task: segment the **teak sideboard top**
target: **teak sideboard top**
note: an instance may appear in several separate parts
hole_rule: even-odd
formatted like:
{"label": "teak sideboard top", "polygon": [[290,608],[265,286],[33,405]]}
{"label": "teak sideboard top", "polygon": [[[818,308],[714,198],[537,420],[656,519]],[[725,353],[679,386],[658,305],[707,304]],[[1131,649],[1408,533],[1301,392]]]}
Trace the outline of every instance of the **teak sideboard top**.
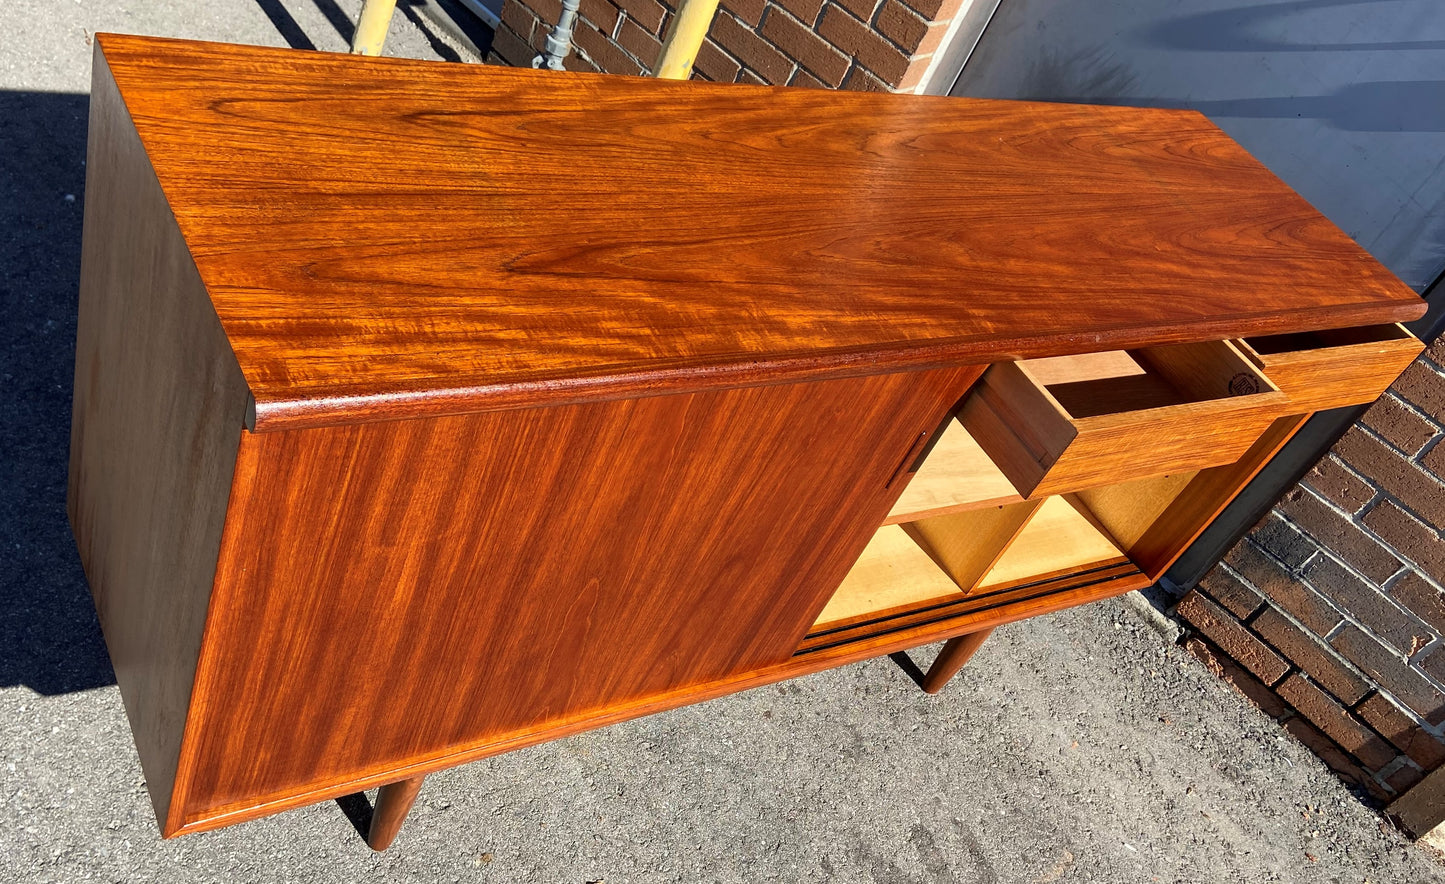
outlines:
{"label": "teak sideboard top", "polygon": [[255,398],[254,430],[631,395],[1063,353],[1413,319],[1424,309],[1419,298],[1198,112],[751,87],[404,61],[100,34],[95,63],[108,66]]}
{"label": "teak sideboard top", "polygon": [[403,61],[105,35],[97,37],[90,120],[67,508],[163,834],[205,830],[384,784],[370,843],[385,846],[428,772],[596,726],[943,639],[925,689],[939,689],[995,626],[1143,587],[1177,557],[1314,411],[1372,400],[1422,349],[1400,322],[1423,314],[1421,299],[1197,113],[727,86]]}

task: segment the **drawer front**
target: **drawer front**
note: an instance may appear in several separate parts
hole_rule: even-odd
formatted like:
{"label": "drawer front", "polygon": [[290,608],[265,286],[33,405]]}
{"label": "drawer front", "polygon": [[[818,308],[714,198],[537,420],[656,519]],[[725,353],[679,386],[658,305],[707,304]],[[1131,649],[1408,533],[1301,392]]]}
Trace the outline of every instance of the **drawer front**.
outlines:
{"label": "drawer front", "polygon": [[1380,396],[1423,350],[1423,344],[1399,323],[1309,333],[1248,338],[1235,342],[1241,351],[1290,398],[1292,411],[1303,413],[1371,402]]}
{"label": "drawer front", "polygon": [[1211,342],[993,365],[963,407],[960,417],[978,442],[1025,498],[1035,498],[1157,475],[1194,470],[1230,463],[1239,458],[1271,423],[1289,408],[1289,399],[1230,343]]}

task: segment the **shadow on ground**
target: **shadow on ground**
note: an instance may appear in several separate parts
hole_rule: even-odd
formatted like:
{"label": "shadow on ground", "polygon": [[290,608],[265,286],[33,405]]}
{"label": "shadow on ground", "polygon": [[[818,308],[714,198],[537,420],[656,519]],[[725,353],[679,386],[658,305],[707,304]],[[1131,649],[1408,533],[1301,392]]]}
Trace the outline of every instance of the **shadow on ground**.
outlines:
{"label": "shadow on ground", "polygon": [[83,200],[86,127],[88,96],[78,94],[0,91],[0,310],[0,563],[0,686],[24,685],[42,694],[56,694],[115,684],[112,672],[66,519],[65,496]]}

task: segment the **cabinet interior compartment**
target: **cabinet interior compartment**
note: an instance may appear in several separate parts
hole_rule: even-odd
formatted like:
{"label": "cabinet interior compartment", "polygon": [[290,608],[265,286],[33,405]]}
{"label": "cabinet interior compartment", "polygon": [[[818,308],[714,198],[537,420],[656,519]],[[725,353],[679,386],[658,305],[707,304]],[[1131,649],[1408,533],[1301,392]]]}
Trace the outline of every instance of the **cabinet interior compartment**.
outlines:
{"label": "cabinet interior compartment", "polygon": [[1306,412],[1371,402],[1380,395],[1423,349],[1423,344],[1399,323],[1245,338],[1235,342],[1241,352],[1291,399],[1291,411]]}
{"label": "cabinet interior compartment", "polygon": [[1127,563],[1127,559],[1108,537],[1062,498],[1054,497],[952,512],[880,527],[817,619],[811,632],[833,630],[863,621],[890,618],[1019,585],[1111,564]]}
{"label": "cabinet interior compartment", "polygon": [[881,526],[817,619],[809,636],[912,618],[926,610],[943,610],[958,603],[992,597],[1017,588],[1118,566],[1103,577],[1113,579],[1138,573],[1119,549],[1103,533],[1061,497],[951,513],[902,524]]}
{"label": "cabinet interior compartment", "polygon": [[884,524],[899,524],[948,513],[1020,503],[1023,499],[1009,480],[956,417],[950,416],[943,432],[892,508]]}
{"label": "cabinet interior compartment", "polygon": [[1229,342],[1207,342],[1001,363],[991,366],[965,401],[959,416],[972,436],[1024,498],[1036,498],[1127,481],[1142,475],[1165,475],[1231,463],[1240,457],[1274,418],[1284,413],[1290,400]]}
{"label": "cabinet interior compartment", "polygon": [[1157,476],[1072,492],[1064,496],[1076,511],[1105,536],[1119,549],[1134,559],[1142,553],[1141,544],[1159,520],[1181,496],[1200,472],[1195,471]]}

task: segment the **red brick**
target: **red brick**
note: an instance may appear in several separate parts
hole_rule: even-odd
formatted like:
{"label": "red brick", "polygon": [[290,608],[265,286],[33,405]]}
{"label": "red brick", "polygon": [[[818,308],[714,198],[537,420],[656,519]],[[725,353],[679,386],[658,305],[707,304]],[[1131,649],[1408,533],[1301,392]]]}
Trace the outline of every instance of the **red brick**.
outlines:
{"label": "red brick", "polygon": [[949,27],[949,21],[932,23],[924,38],[914,50],[914,54],[931,54],[940,48],[944,39],[947,35]]}
{"label": "red brick", "polygon": [[545,46],[546,39],[554,29],[553,26],[542,20],[533,31],[532,35],[529,42],[533,51],[534,55],[542,52]]}
{"label": "red brick", "polygon": [[1176,608],[1176,613],[1209,639],[1215,645],[1267,684],[1273,684],[1286,674],[1289,668],[1285,661],[1250,632],[1233,617],[1196,590],[1188,593]]}
{"label": "red brick", "polygon": [[1437,647],[1436,649],[1418,658],[1417,662],[1421,668],[1438,682],[1445,682],[1445,647]]}
{"label": "red brick", "polygon": [[799,68],[795,73],[793,79],[788,85],[792,87],[823,89],[827,89],[832,88],[807,72],[806,70]]}
{"label": "red brick", "polygon": [[850,59],[835,49],[810,29],[784,11],[775,9],[769,13],[760,32],[763,36],[794,59],[804,68],[829,85],[835,87],[841,84],[850,66]]}
{"label": "red brick", "polygon": [[819,13],[823,4],[823,0],[772,0],[775,4],[785,9],[806,26],[810,28],[817,23]]}
{"label": "red brick", "polygon": [[1307,747],[1340,777],[1363,787],[1381,802],[1390,797],[1377,782],[1354,762],[1352,758],[1320,731],[1303,718],[1295,717],[1284,723],[1284,729]]}
{"label": "red brick", "polygon": [[1284,520],[1279,514],[1272,512],[1251,530],[1249,538],[1261,548],[1290,569],[1297,569],[1318,552],[1319,546],[1299,530]]}
{"label": "red brick", "polygon": [[1185,649],[1203,663],[1214,675],[1232,686],[1268,716],[1277,720],[1288,714],[1288,709],[1273,691],[1221,652],[1213,648],[1201,638],[1191,636],[1184,644]]}
{"label": "red brick", "polygon": [[842,86],[843,89],[852,91],[875,92],[886,93],[891,91],[890,87],[862,67],[855,65]]}
{"label": "red brick", "polygon": [[1306,491],[1296,488],[1287,494],[1277,509],[1323,546],[1345,561],[1373,582],[1380,584],[1399,571],[1402,563],[1391,552],[1363,532],[1352,522]]}
{"label": "red brick", "polygon": [[574,33],[574,41],[598,67],[602,72],[616,74],[640,75],[643,69],[608,37],[590,26],[579,24]]}
{"label": "red brick", "polygon": [[[538,29],[550,33],[560,19],[561,9],[561,0],[526,0],[526,4],[541,21],[541,25]],[[535,31],[533,37],[537,37]]]}
{"label": "red brick", "polygon": [[716,45],[710,37],[701,44],[693,67],[713,81],[727,83],[735,81],[741,65]]}
{"label": "red brick", "polygon": [[617,38],[618,44],[635,58],[647,71],[658,61],[662,42],[656,37],[639,26],[632,19],[626,18],[623,22]]}
{"label": "red brick", "polygon": [[1391,588],[1390,593],[1395,600],[1439,632],[1445,633],[1445,595],[1413,571],[1407,571]]}
{"label": "red brick", "polygon": [[1403,764],[1396,771],[1385,778],[1385,783],[1397,794],[1403,793],[1423,779],[1424,773],[1416,766],[1409,764]]}
{"label": "red brick", "polygon": [[1320,636],[1326,635],[1342,621],[1343,617],[1329,602],[1259,550],[1250,540],[1246,539],[1238,544],[1226,555],[1225,560],[1231,567],[1275,604],[1293,616],[1311,631]]}
{"label": "red brick", "polygon": [[525,41],[530,41],[534,30],[538,23],[538,19],[531,9],[514,0],[506,0],[503,6],[500,18],[515,34]]}
{"label": "red brick", "polygon": [[1438,366],[1445,366],[1445,337],[1440,337],[1426,349],[1421,358],[1427,358],[1431,360]]}
{"label": "red brick", "polygon": [[1375,489],[1334,458],[1326,457],[1315,465],[1302,482],[1327,499],[1347,512],[1356,513],[1375,496]]}
{"label": "red brick", "polygon": [[951,20],[961,7],[963,0],[903,0],[907,5],[918,13],[924,18],[931,21],[946,21]]}
{"label": "red brick", "polygon": [[1365,696],[1371,687],[1362,678],[1349,669],[1334,650],[1301,630],[1274,609],[1268,608],[1250,624],[1250,628],[1264,639],[1276,650],[1310,676],[1313,681],[1335,696],[1343,705],[1351,706]]}
{"label": "red brick", "polygon": [[618,7],[608,0],[580,0],[580,13],[583,19],[605,34],[613,34],[621,14]]}
{"label": "red brick", "polygon": [[1387,394],[1381,397],[1364,415],[1362,422],[1373,429],[1388,442],[1408,455],[1413,456],[1431,439],[1436,435],[1437,427],[1404,405],[1397,399]]}
{"label": "red brick", "polygon": [[832,2],[846,9],[857,18],[865,22],[871,22],[875,12],[882,0],[832,0]]}
{"label": "red brick", "polygon": [[632,19],[645,29],[656,35],[660,33],[660,29],[667,10],[656,0],[615,0],[616,4]]}
{"label": "red brick", "polygon": [[[1334,452],[1358,473],[1367,477],[1436,529],[1445,524],[1445,488],[1437,479],[1406,460],[1398,453],[1359,428],[1353,426],[1335,447]],[[1425,456],[1427,461],[1438,447]]]}
{"label": "red brick", "polygon": [[[754,28],[759,26],[766,8],[766,0],[727,0],[721,4],[722,8],[730,12],[738,18]],[[715,18],[712,26],[715,30],[717,24],[717,18]]]}
{"label": "red brick", "polygon": [[517,67],[528,67],[535,52],[529,42],[513,32],[509,26],[502,24],[495,29],[492,42],[492,50],[509,65]]}
{"label": "red brick", "polygon": [[599,72],[598,66],[587,58],[574,51],[569,53],[563,60],[563,65],[566,70],[576,72]]}
{"label": "red brick", "polygon": [[1402,711],[1384,695],[1375,693],[1356,708],[1356,713],[1424,770],[1434,770],[1445,762],[1445,745],[1423,729],[1417,721]]}
{"label": "red brick", "polygon": [[738,82],[743,84],[764,86],[771,85],[751,70],[744,68],[739,75]]}
{"label": "red brick", "polygon": [[1390,388],[1392,392],[1416,406],[1427,415],[1436,416],[1445,415],[1445,377],[1431,368],[1428,362],[1416,360]]}
{"label": "red brick", "polygon": [[1321,555],[1306,568],[1303,576],[1310,585],[1367,627],[1377,636],[1386,640],[1405,657],[1412,655],[1432,637],[1423,623],[1390,601],[1383,591],[1362,581],[1330,558]]}
{"label": "red brick", "polygon": [[877,14],[876,25],[877,31],[899,46],[907,53],[915,53],[929,30],[929,21],[896,0],[887,0]]}
{"label": "red brick", "polygon": [[1445,476],[1445,445],[1437,444],[1419,458],[1419,463],[1436,476]]}
{"label": "red brick", "polygon": [[863,23],[838,7],[829,5],[825,10],[817,32],[844,53],[852,56],[880,80],[890,85],[899,83],[908,72],[909,57]]}
{"label": "red brick", "polygon": [[932,55],[922,55],[912,57],[908,70],[895,88],[899,91],[906,91],[911,90],[921,82],[927,73]]}
{"label": "red brick", "polygon": [[778,85],[787,83],[794,68],[793,62],[771,45],[730,15],[724,13],[716,16],[710,33],[720,46],[739,60],[765,82]]}
{"label": "red brick", "polygon": [[1220,566],[1212,570],[1200,581],[1198,588],[1204,591],[1208,596],[1242,621],[1246,620],[1265,604],[1263,597],[1251,587],[1242,582],[1238,577]]}
{"label": "red brick", "polygon": [[1371,509],[1362,520],[1364,524],[1425,573],[1437,581],[1445,580],[1445,546],[1437,532],[1411,516],[1391,501],[1385,499]]}
{"label": "red brick", "polygon": [[1373,679],[1378,685],[1427,721],[1437,722],[1445,711],[1445,696],[1420,674],[1407,666],[1404,661],[1376,640],[1352,625],[1347,625],[1329,642],[1357,667]]}
{"label": "red brick", "polygon": [[1299,674],[1293,674],[1276,689],[1281,697],[1369,770],[1379,770],[1397,758],[1397,752],[1383,739],[1358,720],[1317,686]]}

